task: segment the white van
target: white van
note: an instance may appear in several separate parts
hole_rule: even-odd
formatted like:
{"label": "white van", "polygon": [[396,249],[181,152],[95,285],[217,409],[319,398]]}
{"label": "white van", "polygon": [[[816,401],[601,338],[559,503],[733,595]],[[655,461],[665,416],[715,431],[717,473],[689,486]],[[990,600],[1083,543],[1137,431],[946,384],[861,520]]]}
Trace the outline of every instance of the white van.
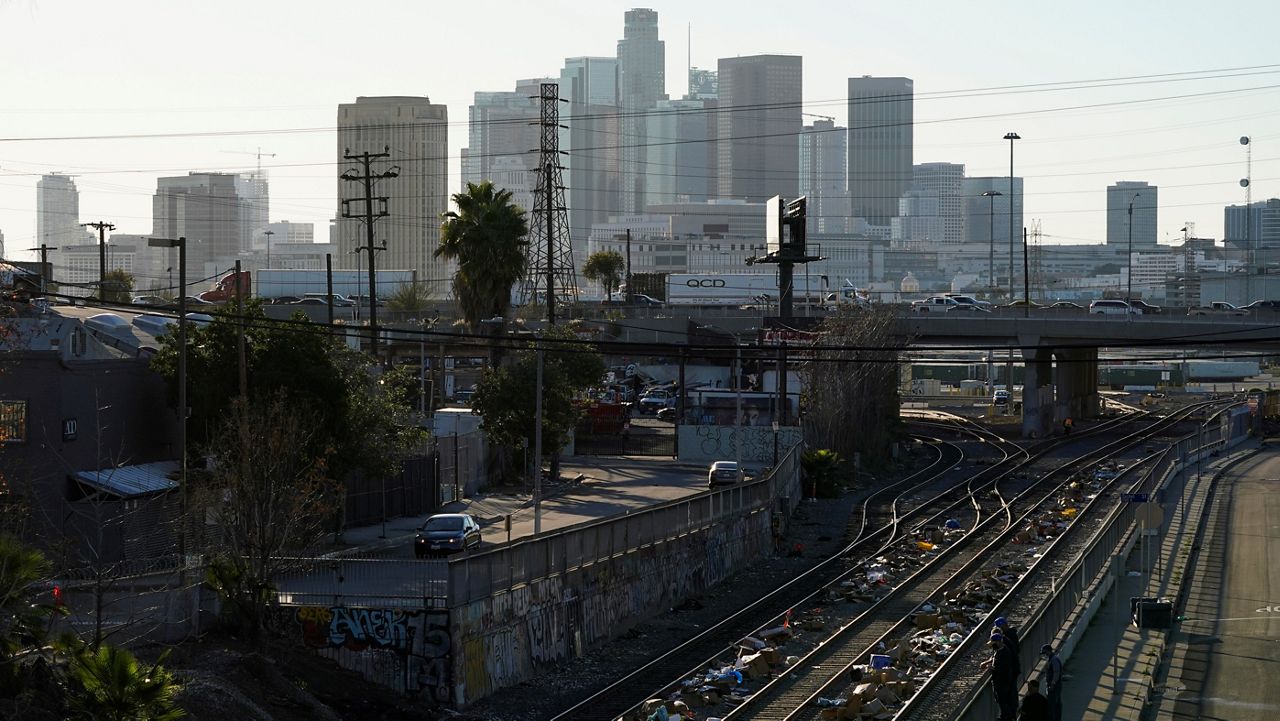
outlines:
{"label": "white van", "polygon": [[1109,315],[1141,315],[1143,311],[1130,305],[1126,300],[1115,299],[1094,300],[1090,305],[1088,311],[1089,314]]}

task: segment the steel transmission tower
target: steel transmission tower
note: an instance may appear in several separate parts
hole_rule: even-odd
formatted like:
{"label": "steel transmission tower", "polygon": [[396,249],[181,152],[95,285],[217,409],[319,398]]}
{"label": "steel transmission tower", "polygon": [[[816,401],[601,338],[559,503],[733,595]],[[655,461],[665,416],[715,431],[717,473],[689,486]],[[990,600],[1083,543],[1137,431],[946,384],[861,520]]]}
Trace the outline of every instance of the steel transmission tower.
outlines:
{"label": "steel transmission tower", "polygon": [[577,292],[575,271],[559,156],[559,87],[557,83],[541,83],[540,88],[541,112],[539,124],[541,130],[538,184],[535,193],[529,242],[526,248],[526,272],[521,293],[524,304],[533,305],[539,301],[539,293],[545,298],[548,323],[556,323],[556,302],[577,301]]}

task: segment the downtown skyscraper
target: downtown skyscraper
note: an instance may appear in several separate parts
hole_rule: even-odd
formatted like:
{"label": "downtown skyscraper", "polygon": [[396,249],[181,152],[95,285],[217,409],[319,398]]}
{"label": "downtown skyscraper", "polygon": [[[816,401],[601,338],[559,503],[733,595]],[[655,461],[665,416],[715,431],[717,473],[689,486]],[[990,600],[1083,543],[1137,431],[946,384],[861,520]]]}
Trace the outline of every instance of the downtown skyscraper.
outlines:
{"label": "downtown skyscraper", "polygon": [[668,171],[657,167],[651,168],[647,158],[650,142],[651,112],[659,102],[667,99],[665,88],[665,43],[658,37],[658,12],[647,8],[637,8],[625,12],[624,36],[617,44],[617,105],[621,114],[622,135],[620,139],[621,151],[621,210],[625,213],[641,213],[646,205],[646,177]]}
{"label": "downtown skyscraper", "polygon": [[899,199],[910,190],[913,178],[913,82],[909,77],[862,77],[848,79],[848,111],[849,137],[848,174],[853,216],[863,218],[873,226],[888,226],[898,214]]}
{"label": "downtown skyscraper", "polygon": [[799,194],[807,197],[807,229],[809,233],[835,234],[850,232],[850,207],[847,185],[847,129],[836,125],[830,118],[804,126],[799,137]]}
{"label": "downtown skyscraper", "polygon": [[786,55],[756,55],[719,59],[717,72],[718,94],[716,157],[718,194],[719,198],[763,202],[775,195],[793,199],[799,193],[799,148],[796,139],[802,130],[802,57]]}
{"label": "downtown skyscraper", "polygon": [[559,78],[560,116],[560,150],[566,154],[562,158],[566,202],[569,214],[570,236],[575,265],[580,268],[586,260],[586,248],[592,225],[603,222],[620,211],[622,191],[620,165],[621,127],[618,109],[618,60],[611,57],[574,57],[566,59]]}
{"label": "downtown skyscraper", "polygon": [[378,268],[416,271],[418,279],[432,296],[442,298],[450,293],[452,264],[433,256],[440,239],[440,216],[447,209],[448,151],[448,108],[422,96],[383,96],[379,97],[358,97],[354,103],[340,104],[337,115],[338,208],[335,223],[337,252],[333,261],[342,268],[358,268],[367,255],[356,251],[367,246],[366,230],[361,219],[342,217],[345,200],[352,215],[364,214],[364,183],[343,180],[340,175],[350,169],[362,174],[362,165],[343,156],[387,152],[391,157],[373,162],[369,171],[375,175],[398,165],[398,177],[377,180],[372,192],[375,197],[387,197],[387,215],[374,224],[374,245],[387,248],[376,257]]}
{"label": "downtown skyscraper", "polygon": [[[1157,228],[1158,188],[1144,181],[1118,181],[1107,188],[1107,246],[1127,252],[1131,238],[1133,250],[1148,250],[1156,248],[1158,239]],[[1133,211],[1130,217],[1130,203]]]}

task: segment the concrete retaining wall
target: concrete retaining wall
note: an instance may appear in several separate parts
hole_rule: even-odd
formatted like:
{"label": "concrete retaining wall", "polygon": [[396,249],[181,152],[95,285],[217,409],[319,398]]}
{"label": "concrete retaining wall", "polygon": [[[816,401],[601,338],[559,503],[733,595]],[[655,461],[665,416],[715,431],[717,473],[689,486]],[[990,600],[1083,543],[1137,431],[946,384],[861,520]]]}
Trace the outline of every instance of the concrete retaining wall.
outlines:
{"label": "concrete retaining wall", "polygon": [[639,622],[711,587],[771,548],[771,514],[764,509],[650,546],[635,549],[598,563],[570,570],[451,610],[453,702],[462,708],[501,688],[532,679],[540,670],[597,646]]}

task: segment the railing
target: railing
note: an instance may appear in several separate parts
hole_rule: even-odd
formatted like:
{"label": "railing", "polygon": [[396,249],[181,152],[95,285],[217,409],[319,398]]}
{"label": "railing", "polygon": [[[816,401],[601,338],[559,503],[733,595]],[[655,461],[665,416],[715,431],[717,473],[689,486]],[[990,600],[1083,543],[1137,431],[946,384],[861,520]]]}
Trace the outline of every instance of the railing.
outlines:
{"label": "railing", "polygon": [[522,539],[482,552],[450,560],[448,564],[449,607],[454,607],[505,590],[699,530],[723,521],[756,512],[777,510],[789,515],[800,499],[799,459],[801,447],[798,443],[786,453],[777,466],[757,480],[663,503],[626,514],[593,521]]}

